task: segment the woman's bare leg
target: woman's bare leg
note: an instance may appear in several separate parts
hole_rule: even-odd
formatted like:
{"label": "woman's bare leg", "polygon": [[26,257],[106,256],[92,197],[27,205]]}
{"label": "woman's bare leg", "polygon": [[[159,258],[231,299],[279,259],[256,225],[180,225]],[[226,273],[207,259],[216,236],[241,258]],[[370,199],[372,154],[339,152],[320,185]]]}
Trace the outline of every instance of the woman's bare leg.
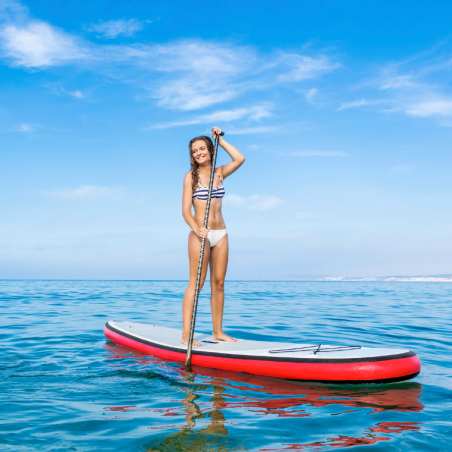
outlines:
{"label": "woman's bare leg", "polygon": [[228,261],[228,235],[226,234],[210,251],[210,273],[211,295],[211,304],[213,328],[213,332],[212,336],[214,340],[219,340],[231,342],[235,342],[236,340],[225,334],[222,330],[222,324],[224,304],[224,284]]}
{"label": "woman's bare leg", "polygon": [[[190,269],[189,280],[189,284],[185,292],[183,300],[183,329],[181,343],[187,345],[188,345],[193,307],[199,258],[201,244],[201,240],[194,232],[190,232],[188,242],[189,264]],[[200,285],[200,291],[205,281],[210,255],[210,244],[208,238],[205,245],[203,266]],[[196,347],[202,345],[194,339],[193,343]]]}

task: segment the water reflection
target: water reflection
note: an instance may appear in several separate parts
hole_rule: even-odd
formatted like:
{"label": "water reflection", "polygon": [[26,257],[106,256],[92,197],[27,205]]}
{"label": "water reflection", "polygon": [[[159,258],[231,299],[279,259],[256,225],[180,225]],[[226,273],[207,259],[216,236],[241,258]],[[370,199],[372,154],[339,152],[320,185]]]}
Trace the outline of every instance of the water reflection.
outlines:
{"label": "water reflection", "polygon": [[[184,418],[184,422],[148,427],[152,430],[178,430],[164,438],[153,442],[147,451],[173,451],[177,450],[206,451],[232,451],[247,450],[231,438],[228,426],[240,423],[249,416],[272,416],[276,418],[306,418],[318,413],[318,409],[328,409],[330,415],[346,415],[355,411],[370,414],[385,412],[421,412],[424,407],[420,400],[423,386],[415,382],[406,382],[382,385],[334,385],[288,381],[193,366],[192,374],[187,373],[181,364],[166,361],[113,345],[106,345],[105,349],[109,352],[108,358],[118,360],[111,364],[116,369],[126,366],[137,366],[171,378],[182,394],[177,406],[167,408],[146,410],[165,416],[172,416],[176,419]],[[363,432],[358,436],[324,434],[325,440],[308,443],[283,443],[276,449],[258,449],[262,451],[291,450],[323,450],[373,444],[391,439],[390,435],[399,434],[405,431],[420,431],[421,425],[414,422],[387,422],[373,423],[373,417],[368,417],[369,427],[357,427]],[[141,410],[134,406],[108,407],[105,410],[128,412]],[[287,424],[287,431],[293,430],[293,425]],[[331,431],[331,422],[325,430]]]}
{"label": "water reflection", "polygon": [[[227,387],[266,395],[279,396],[275,399],[245,398],[245,402],[230,402],[225,405],[229,407],[256,407],[263,408],[259,411],[252,411],[258,414],[274,414],[285,417],[290,416],[298,417],[309,416],[308,412],[301,410],[297,412],[286,410],[295,406],[303,406],[322,407],[334,405],[358,408],[372,408],[371,413],[386,411],[409,411],[420,412],[425,407],[420,401],[422,386],[415,382],[403,382],[395,384],[355,385],[337,385],[317,383],[297,382],[267,378],[246,374],[229,372],[223,384]],[[204,376],[216,377],[220,375],[225,376],[225,371],[197,367],[193,370]],[[351,411],[344,411],[336,414],[341,414]]]}
{"label": "water reflection", "polygon": [[[209,421],[209,425],[200,431],[207,434],[227,435],[228,432],[224,425],[225,421],[224,415],[221,411],[226,400],[221,394],[227,389],[221,385],[222,379],[212,379],[209,385],[203,384],[199,385],[195,385],[196,392],[205,391],[209,391],[209,387],[213,387],[213,395],[207,403],[208,407],[203,409],[195,402],[202,397],[189,389],[182,389],[187,394],[181,402],[185,409],[185,416],[186,424],[184,428],[196,427],[196,420],[206,419]],[[185,379],[185,383],[194,383],[193,378],[189,377]]]}
{"label": "water reflection", "polygon": [[307,444],[284,444],[276,449],[261,449],[260,452],[271,452],[287,450],[304,450],[309,449],[313,451],[321,451],[338,448],[352,447],[362,445],[372,445],[381,441],[390,441],[392,438],[385,436],[378,436],[370,432],[399,433],[406,431],[416,431],[421,429],[419,423],[411,422],[383,422],[377,424],[377,427],[368,428],[362,437],[353,437],[341,435],[337,437],[329,438],[324,441],[315,442]]}

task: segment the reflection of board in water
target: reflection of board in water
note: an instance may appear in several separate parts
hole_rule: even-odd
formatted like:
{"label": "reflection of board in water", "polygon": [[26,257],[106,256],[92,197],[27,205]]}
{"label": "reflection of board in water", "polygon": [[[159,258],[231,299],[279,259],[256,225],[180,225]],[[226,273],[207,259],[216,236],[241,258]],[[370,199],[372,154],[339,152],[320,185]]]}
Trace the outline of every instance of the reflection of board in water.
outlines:
{"label": "reflection of board in water", "polygon": [[[235,342],[214,341],[210,335],[195,333],[195,339],[203,345],[194,349],[191,361],[193,365],[232,371],[240,371],[263,376],[299,380],[350,383],[375,383],[407,380],[416,376],[420,371],[421,365],[416,353],[406,349],[371,348],[357,346],[334,346],[318,344],[292,344],[264,341],[239,340]],[[185,362],[187,347],[180,343],[181,331],[163,327],[119,321],[108,321],[104,327],[104,335],[115,344],[125,346],[131,349],[162,358]]]}
{"label": "reflection of board in water", "polygon": [[[421,412],[424,406],[420,399],[422,395],[422,385],[415,382],[400,382],[396,384],[364,385],[351,385],[316,383],[301,382],[257,376],[244,373],[218,370],[196,366],[191,370],[194,377],[208,378],[202,384],[216,385],[219,381],[223,387],[265,395],[269,395],[273,397],[284,396],[284,398],[262,399],[258,398],[254,399],[247,398],[241,405],[237,399],[233,399],[227,406],[231,408],[239,408],[251,401],[255,403],[247,406],[254,408],[262,407],[265,402],[270,409],[273,403],[280,405],[284,404],[288,408],[304,405],[319,407],[335,405],[358,408],[373,408],[372,413],[387,411],[414,412]],[[174,364],[168,366],[168,361],[155,357],[151,357],[136,351],[121,346],[107,345],[103,347],[110,352],[115,360],[128,358],[132,355],[137,358],[136,366],[146,366],[147,371],[149,365],[153,365],[152,369],[159,373],[164,373],[169,379],[172,373],[174,379],[183,378],[183,382],[195,384],[187,375],[185,369]],[[121,410],[116,406],[114,411],[127,411],[128,406]]]}
{"label": "reflection of board in water", "polygon": [[[424,407],[420,400],[423,385],[413,382],[405,382],[388,385],[346,385],[296,382],[199,367],[193,367],[191,376],[183,367],[118,346],[109,345],[105,347],[111,354],[118,366],[118,359],[136,357],[136,365],[147,371],[151,364],[153,371],[172,376],[171,380],[186,394],[180,401],[181,406],[162,410],[161,414],[173,419],[182,415],[185,419],[185,425],[173,424],[165,427],[180,428],[178,432],[154,441],[152,446],[148,446],[148,452],[179,450],[234,451],[248,450],[236,443],[229,435],[225,413],[245,410],[257,416],[267,416],[279,418],[309,417],[315,414],[314,410],[336,405],[339,412],[330,414],[341,415],[364,409],[367,414],[386,412],[421,412]],[[284,444],[276,450],[301,450],[319,447],[328,449],[358,445],[369,445],[392,439],[388,435],[420,430],[420,425],[414,422],[386,421],[364,428],[361,436],[350,436],[332,433],[328,439],[307,444]],[[209,402],[200,401],[199,393],[212,393]],[[114,407],[114,411],[133,411],[135,407]],[[250,393],[255,393],[257,397],[250,397]],[[374,419],[370,416],[369,423]]]}
{"label": "reflection of board in water", "polygon": [[[354,437],[343,435],[339,435],[336,437],[329,438],[324,441],[320,441],[307,444],[285,444],[283,448],[279,448],[278,451],[289,450],[323,450],[376,444],[381,441],[389,441],[392,439],[387,436],[378,436],[373,432],[396,433],[401,433],[405,431],[419,431],[421,427],[418,423],[412,422],[383,422],[377,424],[377,427],[368,428],[363,437]],[[268,452],[273,451],[272,449],[262,449],[262,452]]]}
{"label": "reflection of board in water", "polygon": [[296,406],[306,405],[317,407],[332,405],[360,408],[373,408],[372,413],[385,411],[418,412],[422,411],[424,406],[420,401],[422,385],[415,382],[401,382],[396,385],[365,385],[355,386],[334,384],[295,382],[251,375],[235,372],[226,372],[213,369],[194,367],[193,372],[199,375],[226,379],[221,385],[232,388],[278,396],[297,396],[296,399],[289,398],[261,401],[267,404],[265,408],[271,409],[280,406],[290,407],[293,401]]}

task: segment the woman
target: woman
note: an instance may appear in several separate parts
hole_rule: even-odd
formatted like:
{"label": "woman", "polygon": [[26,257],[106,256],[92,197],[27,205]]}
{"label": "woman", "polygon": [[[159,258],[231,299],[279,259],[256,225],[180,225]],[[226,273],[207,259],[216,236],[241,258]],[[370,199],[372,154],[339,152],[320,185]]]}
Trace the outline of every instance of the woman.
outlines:
{"label": "woman", "polygon": [[[200,284],[200,290],[205,280],[209,263],[210,266],[211,304],[213,327],[212,339],[233,342],[237,341],[222,331],[222,323],[224,303],[224,283],[228,260],[228,238],[226,228],[221,211],[222,201],[225,191],[223,185],[223,180],[236,171],[245,161],[244,155],[220,136],[219,144],[231,157],[232,161],[225,165],[217,168],[215,172],[208,226],[207,229],[203,227],[214,147],[211,139],[206,136],[199,136],[190,141],[189,146],[191,169],[185,176],[184,180],[183,201],[183,217],[192,230],[189,234],[188,244],[190,272],[189,284],[186,290],[183,301],[183,329],[181,343],[188,345],[201,243],[202,238],[207,238]],[[212,137],[221,134],[221,129],[214,127],[212,131]],[[194,340],[192,345],[199,346],[202,344]],[[195,212],[193,216],[192,212],[192,204]]]}

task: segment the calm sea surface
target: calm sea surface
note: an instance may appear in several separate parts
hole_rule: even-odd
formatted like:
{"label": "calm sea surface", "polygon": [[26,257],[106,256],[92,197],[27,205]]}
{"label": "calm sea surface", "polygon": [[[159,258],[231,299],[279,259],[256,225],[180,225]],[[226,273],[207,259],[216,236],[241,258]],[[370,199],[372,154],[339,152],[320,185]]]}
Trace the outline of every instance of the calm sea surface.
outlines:
{"label": "calm sea surface", "polygon": [[[0,450],[13,451],[285,451],[321,451],[356,448],[360,451],[452,451],[452,283],[289,282],[227,282],[226,290],[225,330],[237,338],[263,340],[270,336],[279,341],[376,346],[408,347],[419,355],[423,365],[421,374],[412,381],[380,385],[338,385],[292,382],[196,367],[192,376],[186,373],[182,364],[159,359],[116,346],[105,339],[102,329],[106,320],[127,320],[180,328],[181,301],[186,283],[170,281],[0,281],[0,334],[1,342],[0,383]],[[207,290],[201,297],[196,331],[211,332]]]}

